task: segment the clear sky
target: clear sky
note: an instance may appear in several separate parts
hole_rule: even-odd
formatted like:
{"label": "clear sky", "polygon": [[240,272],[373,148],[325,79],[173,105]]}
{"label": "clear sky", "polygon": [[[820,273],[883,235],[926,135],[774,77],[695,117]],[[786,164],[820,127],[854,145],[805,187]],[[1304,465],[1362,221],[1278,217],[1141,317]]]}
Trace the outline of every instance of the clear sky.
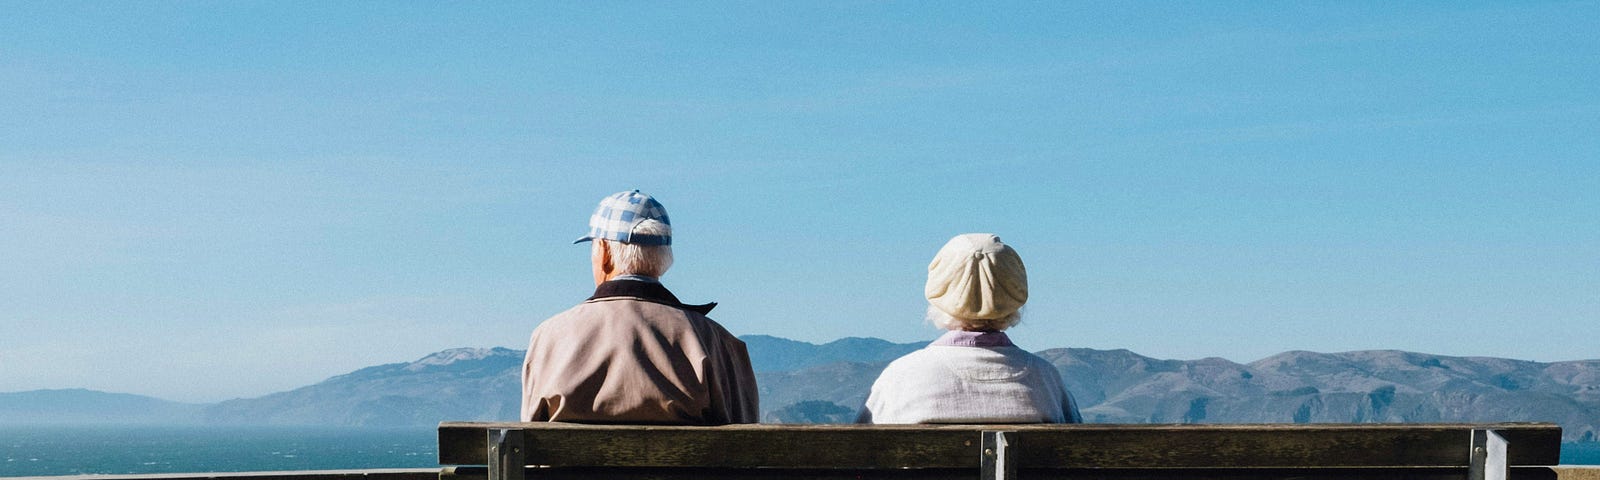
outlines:
{"label": "clear sky", "polygon": [[767,334],[820,343],[851,335],[920,342],[939,333],[922,321],[924,269],[936,250],[955,233],[993,232],[1017,249],[1029,267],[1032,297],[1013,338],[1025,347],[1125,348],[1158,358],[1255,360],[1281,351],[1387,349],[1548,361],[1600,358],[1600,24],[1598,2],[627,2],[0,2],[0,391],[82,387],[196,402],[255,396],[308,384],[364,366],[407,361],[450,347],[522,346],[533,326],[591,293],[587,246],[572,245],[600,197],[639,188],[663,201],[674,221],[677,264],[664,280],[687,302],[721,301],[714,317],[736,334]]}

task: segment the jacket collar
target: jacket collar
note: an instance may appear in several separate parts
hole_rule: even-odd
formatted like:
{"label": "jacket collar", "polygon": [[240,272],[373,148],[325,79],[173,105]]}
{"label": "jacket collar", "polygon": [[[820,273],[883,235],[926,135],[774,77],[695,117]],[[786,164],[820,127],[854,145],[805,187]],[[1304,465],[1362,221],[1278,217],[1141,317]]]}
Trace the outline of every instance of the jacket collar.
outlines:
{"label": "jacket collar", "polygon": [[701,305],[692,305],[684,304],[660,283],[647,282],[634,280],[618,280],[614,279],[598,285],[594,294],[587,301],[618,297],[631,297],[654,303],[666,305],[704,315],[708,314],[718,303],[714,302]]}

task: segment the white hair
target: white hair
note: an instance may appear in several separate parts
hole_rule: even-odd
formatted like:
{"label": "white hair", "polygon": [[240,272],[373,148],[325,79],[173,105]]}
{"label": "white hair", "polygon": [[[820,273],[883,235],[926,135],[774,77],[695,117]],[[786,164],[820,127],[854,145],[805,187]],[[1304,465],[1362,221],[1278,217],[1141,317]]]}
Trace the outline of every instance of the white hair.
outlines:
{"label": "white hair", "polygon": [[1022,315],[1020,310],[997,319],[961,319],[952,316],[930,304],[926,314],[926,319],[935,326],[947,330],[982,330],[1003,331],[1021,322]]}
{"label": "white hair", "polygon": [[[674,260],[671,245],[637,245],[602,239],[597,239],[594,248],[598,248],[598,242],[606,242],[609,248],[611,264],[615,266],[617,275],[640,275],[652,277],[661,277],[672,265]],[[668,224],[648,218],[633,227],[632,234],[639,235],[671,236],[671,228]]]}

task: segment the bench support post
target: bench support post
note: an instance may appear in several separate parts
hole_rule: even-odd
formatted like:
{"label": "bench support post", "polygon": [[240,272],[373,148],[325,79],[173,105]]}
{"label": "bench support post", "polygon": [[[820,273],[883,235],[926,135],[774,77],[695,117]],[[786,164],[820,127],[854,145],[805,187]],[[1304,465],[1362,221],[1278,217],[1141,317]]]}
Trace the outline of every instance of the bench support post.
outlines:
{"label": "bench support post", "polygon": [[1475,429],[1472,433],[1470,460],[1468,471],[1468,480],[1506,480],[1508,476],[1508,468],[1507,455],[1508,442],[1493,430]]}
{"label": "bench support post", "polygon": [[1013,480],[1017,479],[1015,456],[1015,448],[1013,444],[1015,440],[1015,432],[999,431],[983,431],[982,436],[982,451],[980,467],[980,480]]}
{"label": "bench support post", "polygon": [[488,449],[487,455],[488,465],[488,480],[524,480],[525,475],[524,436],[522,431],[518,429],[492,428],[487,431]]}

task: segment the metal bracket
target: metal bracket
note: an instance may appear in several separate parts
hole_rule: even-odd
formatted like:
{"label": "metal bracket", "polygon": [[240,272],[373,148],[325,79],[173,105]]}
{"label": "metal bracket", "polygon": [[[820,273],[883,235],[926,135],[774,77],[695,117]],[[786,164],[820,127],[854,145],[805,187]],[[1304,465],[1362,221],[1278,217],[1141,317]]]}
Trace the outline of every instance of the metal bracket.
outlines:
{"label": "metal bracket", "polygon": [[1468,475],[1468,480],[1507,480],[1509,476],[1507,457],[1508,442],[1493,430],[1476,429],[1471,432],[1472,437]]}
{"label": "metal bracket", "polygon": [[1016,432],[1007,431],[983,431],[981,442],[982,446],[980,468],[980,480],[1012,480],[1017,479],[1014,442]]}
{"label": "metal bracket", "polygon": [[488,480],[524,480],[526,468],[523,431],[519,429],[492,428],[487,431],[487,440]]}

